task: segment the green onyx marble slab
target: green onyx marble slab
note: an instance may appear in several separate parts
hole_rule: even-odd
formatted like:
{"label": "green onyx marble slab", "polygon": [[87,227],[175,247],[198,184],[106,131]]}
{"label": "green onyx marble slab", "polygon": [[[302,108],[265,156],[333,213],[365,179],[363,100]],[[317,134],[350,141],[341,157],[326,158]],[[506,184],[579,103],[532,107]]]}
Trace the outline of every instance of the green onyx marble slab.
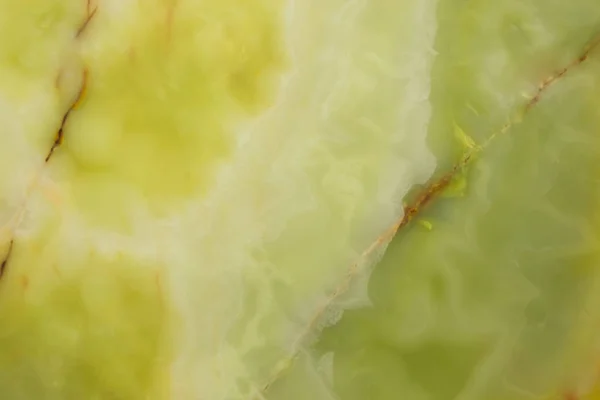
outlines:
{"label": "green onyx marble slab", "polygon": [[595,0],[505,0],[496,2],[444,0],[0,0],[0,399],[231,400],[388,400],[459,400],[600,399],[600,257],[598,200],[600,196],[600,7]]}

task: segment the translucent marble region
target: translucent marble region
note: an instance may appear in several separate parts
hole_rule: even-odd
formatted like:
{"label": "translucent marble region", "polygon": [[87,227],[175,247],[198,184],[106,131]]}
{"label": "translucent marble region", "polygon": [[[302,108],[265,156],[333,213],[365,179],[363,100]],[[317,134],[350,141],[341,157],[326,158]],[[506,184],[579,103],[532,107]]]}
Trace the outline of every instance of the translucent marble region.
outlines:
{"label": "translucent marble region", "polygon": [[0,399],[15,400],[577,400],[600,399],[600,202],[600,5],[594,0],[105,0],[0,0]]}

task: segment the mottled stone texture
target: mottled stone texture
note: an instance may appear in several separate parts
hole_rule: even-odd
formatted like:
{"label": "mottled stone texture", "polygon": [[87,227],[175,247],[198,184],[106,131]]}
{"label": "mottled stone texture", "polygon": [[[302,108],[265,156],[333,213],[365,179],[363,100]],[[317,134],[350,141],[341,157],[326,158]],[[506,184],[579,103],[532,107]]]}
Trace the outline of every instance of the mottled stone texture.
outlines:
{"label": "mottled stone texture", "polygon": [[17,400],[265,400],[455,400],[598,399],[600,351],[600,216],[596,210],[600,195],[600,7],[595,0],[142,0],[0,0],[0,399]]}

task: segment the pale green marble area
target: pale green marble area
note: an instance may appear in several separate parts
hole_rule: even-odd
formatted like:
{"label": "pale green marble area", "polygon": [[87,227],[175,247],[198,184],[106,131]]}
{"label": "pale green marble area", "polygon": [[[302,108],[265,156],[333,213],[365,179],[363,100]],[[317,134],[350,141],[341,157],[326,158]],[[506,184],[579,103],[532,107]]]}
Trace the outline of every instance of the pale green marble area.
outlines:
{"label": "pale green marble area", "polygon": [[[368,289],[374,307],[346,312],[340,322],[320,336],[313,359],[319,361],[308,367],[301,363],[272,390],[272,399],[535,399],[599,398],[594,388],[598,362],[598,324],[600,300],[598,282],[598,219],[600,135],[600,55],[594,54],[547,90],[538,104],[507,132],[496,137],[464,174],[463,180],[419,217],[427,224],[413,224],[396,236],[372,276]],[[483,143],[524,108],[539,83],[575,60],[600,31],[600,9],[595,2],[522,1],[484,2],[439,1],[437,55],[432,75],[432,117],[428,133],[429,144],[437,156],[439,174],[447,172],[465,150],[455,131],[457,125],[477,143]],[[321,368],[329,371],[315,376],[306,371]]]}
{"label": "pale green marble area", "polygon": [[[15,400],[168,400],[460,400],[599,399],[600,331],[600,214],[600,48],[588,47],[600,38],[600,7],[595,0],[295,0],[0,0],[0,261],[5,261],[0,277],[0,399]],[[392,238],[387,229],[402,218],[403,208],[477,146],[484,146],[439,194]]]}

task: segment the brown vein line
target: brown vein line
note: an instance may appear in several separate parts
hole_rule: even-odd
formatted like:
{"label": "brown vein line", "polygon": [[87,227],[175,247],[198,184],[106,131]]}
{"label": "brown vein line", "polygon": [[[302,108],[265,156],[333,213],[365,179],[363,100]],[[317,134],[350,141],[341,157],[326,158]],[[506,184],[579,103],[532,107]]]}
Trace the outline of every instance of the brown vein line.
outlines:
{"label": "brown vein line", "polygon": [[[74,109],[78,107],[85,93],[87,87],[88,71],[84,67],[83,74],[82,83],[76,98],[69,107],[63,116],[62,120],[54,141],[43,163],[47,164],[50,160],[56,149],[62,144],[64,137],[64,128],[69,116]],[[7,265],[14,245],[15,238],[14,233],[20,224],[22,215],[29,197],[26,197],[16,216],[16,221],[11,229],[12,231],[12,236],[7,254],[0,264],[0,280],[3,276]],[[78,38],[89,23],[97,11],[97,6],[90,14],[91,0],[87,0],[87,17],[81,26],[77,31],[76,38]],[[35,178],[33,183],[35,184]]]}
{"label": "brown vein line", "polygon": [[0,264],[0,280],[4,275],[5,271],[10,257],[11,256],[14,243],[14,238],[10,241],[7,253],[3,260]]}
{"label": "brown vein line", "polygon": [[526,112],[538,103],[544,91],[545,91],[553,84],[568,73],[572,68],[576,67],[586,61],[591,53],[600,43],[600,36],[596,36],[586,47],[580,56],[564,67],[553,75],[541,82],[535,94],[526,106],[525,111]]}
{"label": "brown vein line", "polygon": [[[80,103],[86,90],[88,77],[88,70],[84,67],[83,74],[82,83],[76,98],[64,114],[59,128],[55,137],[55,139],[45,159],[45,163],[48,163],[57,148],[62,144],[64,137],[64,130],[67,120],[71,113]],[[75,38],[78,39],[85,30],[95,15],[98,9],[97,6],[92,9],[92,0],[87,0],[86,7],[86,18],[76,32]]]}
{"label": "brown vein line", "polygon": [[84,32],[95,15],[98,9],[98,7],[96,7],[92,10],[90,12],[91,6],[91,2],[92,1],[88,0],[87,5],[87,16],[76,32],[75,37],[76,39],[80,37]]}
{"label": "brown vein line", "polygon": [[[455,176],[469,163],[474,159],[474,155],[485,149],[498,134],[503,134],[510,130],[520,119],[507,122],[498,132],[490,136],[484,145],[466,152],[450,171],[426,185],[424,189],[409,206],[405,206],[403,216],[381,234],[377,238],[359,257],[357,261],[351,265],[344,280],[328,297],[321,307],[314,313],[307,326],[294,343],[292,352],[288,359],[289,362],[284,362],[282,367],[275,369],[268,381],[262,386],[259,394],[266,392],[269,388],[293,363],[297,355],[299,346],[313,329],[316,323],[328,307],[330,307],[334,300],[347,290],[361,263],[377,249],[391,240],[401,228],[405,226],[440,194],[450,183]],[[541,82],[534,94],[524,107],[521,117],[525,116],[539,102],[543,95],[552,85],[565,76],[574,68],[586,61],[590,55],[600,44],[600,35],[598,35],[585,47],[581,55],[561,69]]]}
{"label": "brown vein line", "polygon": [[82,98],[87,86],[88,73],[87,69],[84,69],[83,74],[82,83],[79,90],[77,97],[69,107],[63,116],[61,123],[56,135],[53,143],[45,159],[45,163],[48,163],[57,148],[63,143],[64,137],[64,131],[67,120],[71,113],[79,104]]}

